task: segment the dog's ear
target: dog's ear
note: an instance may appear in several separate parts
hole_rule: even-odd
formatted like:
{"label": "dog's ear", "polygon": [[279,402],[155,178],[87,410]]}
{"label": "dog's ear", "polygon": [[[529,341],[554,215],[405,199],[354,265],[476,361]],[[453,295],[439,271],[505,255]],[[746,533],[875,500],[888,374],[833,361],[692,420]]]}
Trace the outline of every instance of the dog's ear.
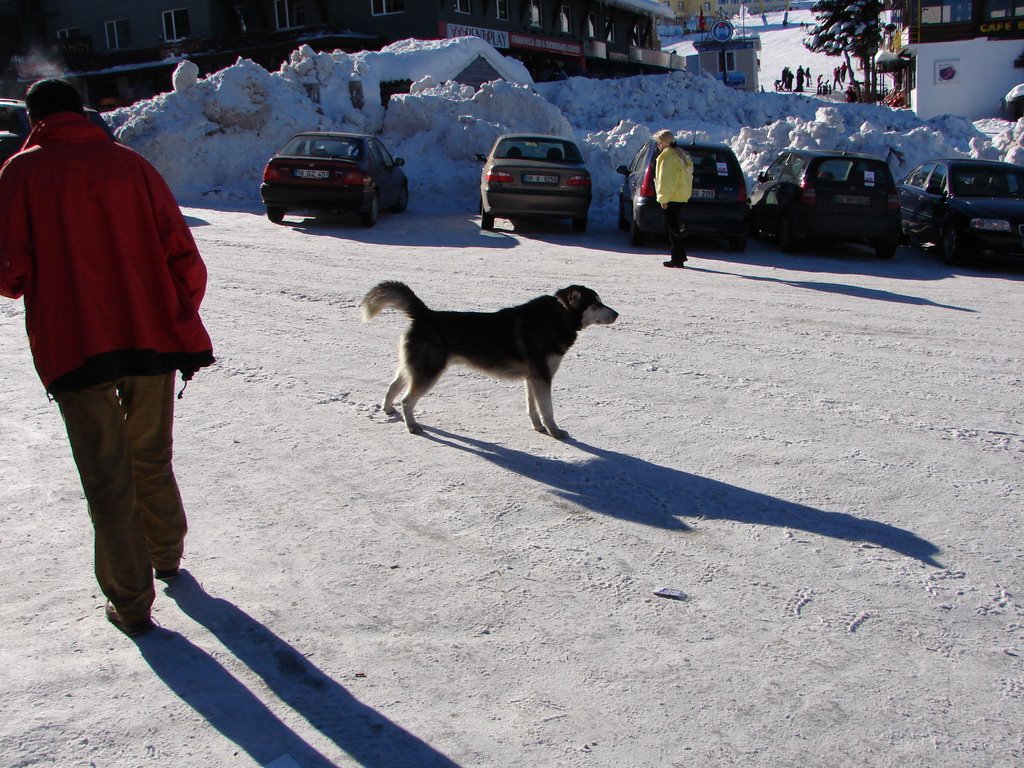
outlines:
{"label": "dog's ear", "polygon": [[574,285],[561,289],[554,294],[568,309],[578,309],[581,305],[583,297],[583,293],[580,287]]}

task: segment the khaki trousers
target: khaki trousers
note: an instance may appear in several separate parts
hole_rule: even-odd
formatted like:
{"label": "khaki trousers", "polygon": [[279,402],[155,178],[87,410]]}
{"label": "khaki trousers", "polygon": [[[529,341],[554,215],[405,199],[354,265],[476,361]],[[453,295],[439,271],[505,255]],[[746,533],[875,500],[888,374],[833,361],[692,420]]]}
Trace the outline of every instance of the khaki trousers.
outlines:
{"label": "khaki trousers", "polygon": [[73,455],[81,479],[95,533],[95,571],[101,590],[126,622],[138,621],[148,617],[155,596],[152,570],[178,567],[188,526],[171,462],[175,374],[171,374],[128,377],[54,395],[65,422]]}

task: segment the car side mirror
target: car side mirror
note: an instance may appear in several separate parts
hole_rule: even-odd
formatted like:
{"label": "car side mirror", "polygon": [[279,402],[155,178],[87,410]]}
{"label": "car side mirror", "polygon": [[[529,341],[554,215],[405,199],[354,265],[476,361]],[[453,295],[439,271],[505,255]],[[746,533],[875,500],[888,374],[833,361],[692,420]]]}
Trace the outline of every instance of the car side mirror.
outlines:
{"label": "car side mirror", "polygon": [[618,174],[629,176],[630,172],[628,167],[624,165],[620,165],[615,169]]}
{"label": "car side mirror", "polygon": [[393,160],[395,166],[404,166],[405,162],[403,158],[398,157]]}
{"label": "car side mirror", "polygon": [[771,180],[767,170],[763,170],[758,173],[757,178],[758,182],[762,183]]}
{"label": "car side mirror", "polygon": [[486,155],[477,153],[479,154],[474,154],[474,158],[478,161],[482,162],[486,162],[487,158]]}

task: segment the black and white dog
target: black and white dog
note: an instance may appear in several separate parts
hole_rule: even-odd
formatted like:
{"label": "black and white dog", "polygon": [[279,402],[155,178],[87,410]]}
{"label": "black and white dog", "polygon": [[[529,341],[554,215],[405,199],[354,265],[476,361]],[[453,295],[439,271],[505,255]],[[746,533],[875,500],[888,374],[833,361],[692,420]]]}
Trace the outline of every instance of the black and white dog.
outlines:
{"label": "black and white dog", "polygon": [[368,321],[388,307],[403,311],[412,321],[401,340],[399,367],[383,401],[383,411],[390,415],[395,413],[394,403],[401,397],[403,418],[410,433],[417,434],[421,429],[413,414],[416,403],[432,388],[450,362],[465,364],[499,378],[525,379],[529,417],[535,429],[562,440],[567,435],[552,418],[551,381],[564,355],[575,341],[580,330],[594,324],[611,324],[619,314],[603,304],[595,291],[575,284],[558,291],[552,296],[541,296],[521,305],[487,313],[430,310],[405,283],[390,281],[380,283],[368,292],[360,304],[363,320]]}

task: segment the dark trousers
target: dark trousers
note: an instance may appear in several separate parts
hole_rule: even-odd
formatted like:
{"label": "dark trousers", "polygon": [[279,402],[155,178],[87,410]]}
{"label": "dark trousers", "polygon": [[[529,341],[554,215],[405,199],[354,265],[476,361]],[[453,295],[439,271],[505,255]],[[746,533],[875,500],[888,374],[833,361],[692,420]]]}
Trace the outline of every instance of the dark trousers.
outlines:
{"label": "dark trousers", "polygon": [[669,202],[663,210],[665,221],[666,229],[671,249],[671,260],[681,262],[686,261],[686,254],[684,245],[685,233],[685,225],[682,219],[682,211],[685,203],[675,202]]}
{"label": "dark trousers", "polygon": [[154,598],[153,570],[178,567],[187,528],[186,518],[171,462],[175,374],[127,377],[82,389],[54,394],[65,422],[75,463],[80,475],[95,533],[95,571],[101,590],[124,620],[130,622],[148,618]]}

